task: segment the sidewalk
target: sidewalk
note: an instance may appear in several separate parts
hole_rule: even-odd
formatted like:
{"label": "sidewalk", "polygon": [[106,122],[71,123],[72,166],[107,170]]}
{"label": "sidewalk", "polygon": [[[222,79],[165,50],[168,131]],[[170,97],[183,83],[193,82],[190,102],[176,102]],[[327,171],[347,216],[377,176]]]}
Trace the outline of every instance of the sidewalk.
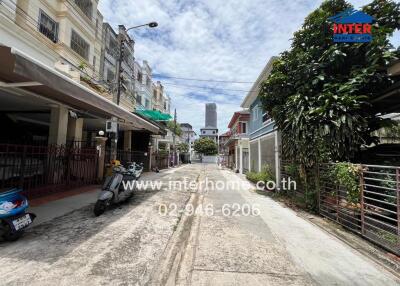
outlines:
{"label": "sidewalk", "polygon": [[102,187],[98,185],[92,185],[83,187],[60,193],[54,194],[36,199],[30,200],[30,206],[28,211],[33,213],[37,216],[33,224],[35,226],[66,214],[70,212],[81,208],[95,202],[97,198],[98,193]]}
{"label": "sidewalk", "polygon": [[[33,213],[37,216],[32,225],[35,226],[66,214],[73,211],[95,203],[97,199],[98,194],[101,189],[101,185],[90,185],[63,192],[53,194],[28,201],[30,205],[28,211]],[[163,175],[171,174],[178,170],[180,170],[184,165],[178,167],[160,170],[160,173],[150,172],[144,172],[139,180],[153,180]]]}

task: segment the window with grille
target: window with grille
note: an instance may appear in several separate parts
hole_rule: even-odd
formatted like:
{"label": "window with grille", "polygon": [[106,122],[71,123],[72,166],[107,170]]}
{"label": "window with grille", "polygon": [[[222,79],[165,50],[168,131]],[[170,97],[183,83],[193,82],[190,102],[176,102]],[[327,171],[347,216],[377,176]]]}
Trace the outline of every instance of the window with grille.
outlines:
{"label": "window with grille", "polygon": [[39,12],[39,23],[38,28],[40,32],[55,43],[58,41],[58,23],[49,17],[46,13],[41,10]]}
{"label": "window with grille", "polygon": [[93,8],[92,2],[89,0],[74,0],[75,3],[79,8],[88,18],[92,18],[92,14]]}
{"label": "window with grille", "polygon": [[73,30],[72,29],[71,40],[71,49],[75,51],[78,54],[87,60],[88,60],[89,56],[89,44],[77,33]]}

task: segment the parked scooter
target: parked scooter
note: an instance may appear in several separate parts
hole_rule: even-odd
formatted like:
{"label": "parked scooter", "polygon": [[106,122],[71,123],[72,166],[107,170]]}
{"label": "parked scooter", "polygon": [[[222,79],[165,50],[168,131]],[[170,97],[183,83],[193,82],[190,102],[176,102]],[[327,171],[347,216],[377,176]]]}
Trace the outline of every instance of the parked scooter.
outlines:
{"label": "parked scooter", "polygon": [[124,188],[124,182],[132,181],[132,183],[138,179],[141,174],[143,170],[143,165],[134,163],[129,165],[128,170],[121,165],[114,167],[112,175],[107,177],[100,193],[97,201],[94,208],[94,214],[97,216],[103,214],[108,206],[122,202],[132,197],[134,193],[134,188]]}
{"label": "parked scooter", "polygon": [[0,234],[4,240],[9,241],[15,241],[21,237],[25,229],[32,223],[36,216],[35,214],[25,212],[28,207],[28,202],[27,198],[20,194],[21,189],[14,188],[4,193],[0,193]]}

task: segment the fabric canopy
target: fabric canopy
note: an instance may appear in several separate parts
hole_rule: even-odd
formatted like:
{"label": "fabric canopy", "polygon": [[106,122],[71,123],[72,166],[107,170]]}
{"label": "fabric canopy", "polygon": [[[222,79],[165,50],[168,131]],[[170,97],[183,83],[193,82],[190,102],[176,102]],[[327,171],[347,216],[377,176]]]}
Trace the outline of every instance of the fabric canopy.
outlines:
{"label": "fabric canopy", "polygon": [[138,113],[152,120],[157,121],[167,121],[172,119],[172,116],[168,114],[160,112],[161,111],[155,110],[137,110],[137,114]]}

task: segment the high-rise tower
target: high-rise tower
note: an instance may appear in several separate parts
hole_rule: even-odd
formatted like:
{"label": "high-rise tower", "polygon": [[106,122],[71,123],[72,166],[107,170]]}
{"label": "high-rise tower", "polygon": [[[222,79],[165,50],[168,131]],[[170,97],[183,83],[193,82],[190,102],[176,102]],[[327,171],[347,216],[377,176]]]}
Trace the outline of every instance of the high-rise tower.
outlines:
{"label": "high-rise tower", "polygon": [[218,140],[218,136],[217,119],[217,107],[215,103],[206,103],[205,106],[205,127],[200,129],[200,137],[207,137],[213,139],[217,144]]}

